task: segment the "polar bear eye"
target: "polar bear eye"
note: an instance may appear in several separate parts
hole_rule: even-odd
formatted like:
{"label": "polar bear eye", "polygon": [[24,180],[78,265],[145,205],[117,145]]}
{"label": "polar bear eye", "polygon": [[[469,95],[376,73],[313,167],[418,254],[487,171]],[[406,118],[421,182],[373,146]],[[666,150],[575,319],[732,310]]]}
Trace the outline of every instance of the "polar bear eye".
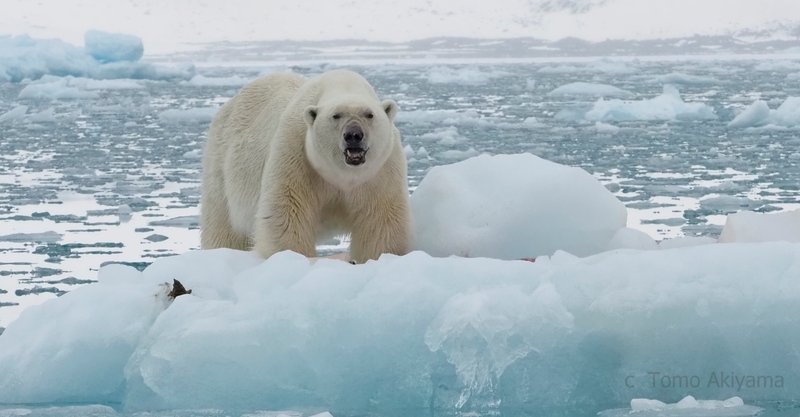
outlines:
{"label": "polar bear eye", "polygon": [[368,119],[372,119],[374,116],[372,112],[370,112],[366,114],[366,116]]}
{"label": "polar bear eye", "polygon": [[340,113],[337,113],[333,114],[332,118],[336,120],[337,120],[341,118],[341,114]]}

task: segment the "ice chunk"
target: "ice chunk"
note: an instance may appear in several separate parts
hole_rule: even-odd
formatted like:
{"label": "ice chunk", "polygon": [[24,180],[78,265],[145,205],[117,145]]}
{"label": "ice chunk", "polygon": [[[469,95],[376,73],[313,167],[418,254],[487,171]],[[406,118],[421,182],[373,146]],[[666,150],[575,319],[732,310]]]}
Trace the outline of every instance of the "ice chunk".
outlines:
{"label": "ice chunk", "polygon": [[[78,47],[58,40],[36,39],[24,35],[14,37],[0,36],[0,81],[20,82],[26,79],[36,80],[45,75],[86,77],[99,79],[124,78],[147,79],[190,79],[194,74],[194,67],[190,65],[176,67],[162,66],[130,59],[137,55],[141,58],[141,53],[136,51],[139,47],[133,40],[122,35],[118,39],[115,35],[103,36],[87,35],[88,48]],[[101,59],[96,59],[92,54],[96,54]],[[119,43],[109,42],[116,39]]]}
{"label": "ice chunk", "polygon": [[199,223],[199,216],[193,215],[187,216],[181,216],[163,220],[157,220],[149,222],[149,225],[154,226],[181,227],[190,228],[198,227]]}
{"label": "ice chunk", "polygon": [[759,100],[755,102],[734,118],[727,126],[733,128],[758,127],[768,125],[773,125],[785,127],[796,127],[800,126],[800,97],[788,97],[776,110],[770,110],[766,102]]}
{"label": "ice chunk", "polygon": [[9,123],[17,121],[23,120],[28,110],[28,106],[19,105],[4,113],[0,115],[0,124],[5,123]]}
{"label": "ice chunk", "polygon": [[452,149],[440,152],[436,154],[436,158],[449,161],[457,160],[461,160],[469,158],[476,156],[480,154],[473,146],[465,150]]}
{"label": "ice chunk", "polygon": [[636,121],[663,120],[667,121],[682,120],[709,120],[717,118],[713,108],[703,103],[687,103],[682,100],[679,91],[671,85],[665,85],[663,94],[654,98],[640,101],[625,101],[617,99],[609,100],[600,99],[585,113],[570,111],[563,111],[557,114],[556,118],[564,120],[577,119],[583,119],[591,121]]}
{"label": "ice chunk", "polygon": [[618,230],[614,235],[608,245],[608,249],[633,249],[650,250],[658,248],[657,244],[653,238],[642,231],[626,227]]}
{"label": "ice chunk", "polygon": [[760,63],[754,66],[754,70],[759,71],[772,72],[795,71],[800,70],[800,62],[782,59],[777,59],[775,60],[768,60]]}
{"label": "ice chunk", "polygon": [[778,241],[800,242],[800,210],[772,213],[739,212],[728,215],[725,225],[719,238],[719,243],[740,242],[755,242]]}
{"label": "ice chunk", "polygon": [[597,414],[602,417],[616,417],[627,416],[650,417],[739,417],[754,416],[761,413],[763,409],[756,406],[745,405],[741,397],[732,397],[724,401],[714,400],[697,400],[692,396],[686,396],[678,402],[673,404],[667,404],[659,400],[643,399],[631,399],[630,410],[624,409],[607,410]]}
{"label": "ice chunk", "polygon": [[427,77],[428,82],[434,84],[451,84],[474,85],[479,85],[484,84],[493,79],[508,75],[507,72],[496,70],[483,70],[477,67],[440,67],[432,67],[428,72]]}
{"label": "ice chunk", "polygon": [[577,65],[564,64],[545,66],[539,69],[537,72],[545,74],[577,73],[588,72],[594,72],[614,74],[628,74],[636,72],[636,68],[629,65],[623,62],[617,62],[613,61],[601,60],[602,61],[593,62],[589,64]]}
{"label": "ice chunk", "polygon": [[531,117],[527,117],[522,121],[521,125],[526,128],[530,128],[533,129],[546,127],[546,124],[543,123],[539,121],[536,117],[530,116]]}
{"label": "ice chunk", "polygon": [[94,30],[90,30],[85,33],[84,39],[85,49],[93,58],[102,63],[122,61],[137,61],[142,57],[144,50],[142,41],[139,37],[131,35],[105,32]]}
{"label": "ice chunk", "polygon": [[603,134],[614,135],[619,133],[620,129],[619,127],[611,124],[597,121],[594,126],[594,127],[597,132]]}
{"label": "ice chunk", "polygon": [[594,108],[587,113],[586,118],[590,120],[618,120],[622,121],[629,120],[702,120],[717,119],[712,107],[702,103],[686,103],[681,99],[679,91],[673,86],[665,85],[662,95],[649,100],[624,102],[619,100],[603,101],[602,99],[595,104]]}
{"label": "ice chunk", "polygon": [[209,77],[198,74],[191,78],[190,80],[182,82],[183,84],[200,87],[241,87],[253,79],[238,76],[220,77]]}
{"label": "ice chunk", "polygon": [[50,243],[54,243],[60,241],[63,235],[53,231],[45,231],[47,232],[35,233],[16,233],[0,236],[0,241],[11,242],[29,242]]}
{"label": "ice chunk", "polygon": [[408,159],[412,158],[415,154],[413,147],[409,144],[406,144],[403,149],[405,155],[407,159]]}
{"label": "ice chunk", "polygon": [[40,112],[34,113],[28,116],[27,121],[35,123],[52,123],[56,122],[55,108],[50,107]]}
{"label": "ice chunk", "polygon": [[663,402],[658,400],[650,399],[632,399],[630,405],[631,411],[635,412],[647,410],[651,410],[662,409],[667,405]]}
{"label": "ice chunk", "polygon": [[697,85],[710,84],[718,84],[721,82],[715,78],[707,76],[703,76],[680,73],[668,73],[670,74],[661,75],[654,78],[657,83],[670,84]]}
{"label": "ice chunk", "polygon": [[800,126],[800,97],[789,97],[774,111],[770,111],[770,117],[772,122],[780,126]]}
{"label": "ice chunk", "polygon": [[560,86],[547,94],[553,96],[580,96],[603,97],[628,97],[632,95],[630,92],[611,85],[594,83],[580,82],[576,82]]}
{"label": "ice chunk", "polygon": [[480,156],[456,164],[433,167],[420,183],[411,198],[412,215],[414,220],[415,247],[437,256],[454,255],[476,257],[483,256],[510,259],[548,255],[559,249],[583,256],[604,250],[615,233],[626,224],[626,209],[605,187],[582,169],[560,165],[529,154],[514,155]]}
{"label": "ice chunk", "polygon": [[73,84],[69,78],[61,78],[49,77],[40,81],[29,84],[20,91],[18,98],[22,99],[45,100],[59,100],[78,99],[95,98],[99,95],[96,92],[84,90]]}
{"label": "ice chunk", "polygon": [[183,157],[187,159],[199,160],[202,159],[202,150],[200,149],[194,149],[189,151],[188,151],[183,154]]}
{"label": "ice chunk", "polygon": [[766,125],[769,121],[770,115],[770,111],[769,107],[765,101],[759,100],[748,107],[734,118],[728,125],[729,127],[734,128],[757,126]]}
{"label": "ice chunk", "polygon": [[452,146],[467,141],[467,138],[461,135],[455,126],[447,126],[449,127],[438,128],[431,132],[426,133],[420,136],[420,139],[435,141],[440,145],[445,146]]}
{"label": "ice chunk", "polygon": [[215,107],[198,107],[200,108],[182,109],[169,109],[161,112],[158,116],[161,121],[168,124],[185,124],[206,123],[210,123],[215,115],[219,108]]}
{"label": "ice chunk", "polygon": [[[156,295],[159,288],[150,280],[150,286],[144,286],[140,272],[133,268],[114,266],[112,277],[62,296],[63,302],[30,307],[0,336],[0,387],[0,402],[38,402],[43,398],[60,398],[74,401],[97,402],[99,398],[108,398],[120,390],[124,382],[123,369],[140,338],[146,333],[162,306],[157,304]],[[48,375],[48,383],[37,380],[44,374]]]}

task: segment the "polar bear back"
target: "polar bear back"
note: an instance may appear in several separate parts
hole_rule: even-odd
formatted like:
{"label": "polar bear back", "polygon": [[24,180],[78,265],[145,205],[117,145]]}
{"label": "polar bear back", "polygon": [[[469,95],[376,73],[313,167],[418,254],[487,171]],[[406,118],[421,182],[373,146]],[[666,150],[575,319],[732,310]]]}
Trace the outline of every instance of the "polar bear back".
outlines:
{"label": "polar bear back", "polygon": [[[206,172],[205,175],[214,175],[222,179],[224,192],[227,201],[231,225],[238,233],[251,233],[260,192],[262,177],[253,173],[262,172],[265,163],[269,157],[271,141],[289,104],[307,79],[299,75],[288,73],[279,73],[260,78],[244,86],[241,91],[221,108],[210,128],[209,137],[205,156],[216,160],[204,163],[205,167],[221,167],[215,172]],[[204,180],[204,184],[210,181]]]}

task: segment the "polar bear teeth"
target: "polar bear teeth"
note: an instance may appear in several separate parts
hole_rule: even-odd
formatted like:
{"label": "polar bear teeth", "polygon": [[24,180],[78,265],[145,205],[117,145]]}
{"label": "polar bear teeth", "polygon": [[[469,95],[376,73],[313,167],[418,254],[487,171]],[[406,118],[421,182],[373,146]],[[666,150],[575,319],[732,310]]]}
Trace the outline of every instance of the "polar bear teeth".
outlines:
{"label": "polar bear teeth", "polygon": [[346,162],[350,165],[359,165],[365,162],[365,156],[368,149],[356,148],[347,148],[344,153],[346,158]]}

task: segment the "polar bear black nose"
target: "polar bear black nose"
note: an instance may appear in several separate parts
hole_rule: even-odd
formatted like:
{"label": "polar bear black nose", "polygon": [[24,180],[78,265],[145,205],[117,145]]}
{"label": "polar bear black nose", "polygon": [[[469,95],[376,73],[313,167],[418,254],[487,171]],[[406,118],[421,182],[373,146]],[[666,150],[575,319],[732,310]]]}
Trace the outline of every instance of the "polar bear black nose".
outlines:
{"label": "polar bear black nose", "polygon": [[345,142],[347,146],[357,146],[361,144],[364,135],[361,127],[356,125],[351,125],[346,128],[343,135]]}

